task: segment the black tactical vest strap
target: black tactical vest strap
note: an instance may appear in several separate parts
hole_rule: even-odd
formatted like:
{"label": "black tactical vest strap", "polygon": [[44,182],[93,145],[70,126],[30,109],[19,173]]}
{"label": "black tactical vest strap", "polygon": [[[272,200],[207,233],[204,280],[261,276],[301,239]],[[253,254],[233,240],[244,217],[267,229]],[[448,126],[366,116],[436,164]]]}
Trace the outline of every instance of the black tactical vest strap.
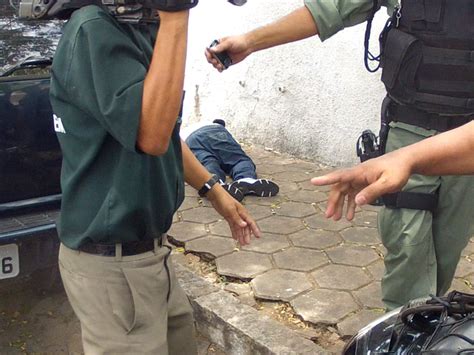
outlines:
{"label": "black tactical vest strap", "polygon": [[435,130],[439,132],[444,132],[461,126],[469,122],[474,119],[474,115],[470,116],[457,116],[453,117],[449,116],[445,116],[420,110],[412,106],[404,105],[400,105],[392,101],[387,105],[387,119],[391,122],[402,122],[424,128],[428,130]]}
{"label": "black tactical vest strap", "polygon": [[402,4],[397,21],[391,23],[391,27],[384,39],[381,63],[383,68],[382,79],[390,97],[401,104],[413,106],[427,112],[454,116],[458,115],[466,116],[474,113],[474,0],[402,0]]}
{"label": "black tactical vest strap", "polygon": [[425,46],[423,49],[424,62],[427,64],[438,64],[461,65],[474,66],[474,50],[462,50],[454,49],[438,48]]}
{"label": "black tactical vest strap", "polygon": [[[429,93],[417,92],[414,96],[415,101],[423,103],[436,105],[441,106],[445,106],[452,107],[454,111],[457,108],[463,109],[474,112],[474,98],[461,98],[444,95],[430,94]],[[450,85],[442,85],[437,87],[440,89]],[[473,85],[467,84],[466,83],[466,88],[467,88]]]}

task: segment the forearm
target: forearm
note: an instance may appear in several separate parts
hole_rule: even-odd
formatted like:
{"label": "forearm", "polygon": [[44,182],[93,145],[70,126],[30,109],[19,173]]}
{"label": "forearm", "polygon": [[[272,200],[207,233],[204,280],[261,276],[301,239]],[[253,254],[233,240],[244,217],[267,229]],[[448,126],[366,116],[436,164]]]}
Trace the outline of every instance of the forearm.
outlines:
{"label": "forearm", "polygon": [[304,6],[284,17],[272,23],[249,32],[245,35],[248,41],[252,52],[295,41],[307,38],[318,34],[318,30],[310,11]]}
{"label": "forearm", "polygon": [[[194,155],[185,142],[181,139],[182,154],[183,156],[184,174],[185,181],[191,186],[197,190],[201,189],[206,182],[210,179],[212,175],[207,170],[199,161]],[[224,190],[219,183],[216,183],[207,194],[206,197],[211,200],[215,199],[218,195],[222,193],[226,194],[225,190]]]}
{"label": "forearm", "polygon": [[194,155],[185,142],[181,140],[182,154],[183,156],[184,174],[185,181],[190,185],[197,190],[201,188],[205,182],[206,182],[210,179],[211,175],[204,167]]}
{"label": "forearm", "polygon": [[152,59],[144,84],[140,124],[137,141],[138,147],[146,153],[154,155],[163,154],[167,150],[172,131],[175,125],[181,106],[186,58],[188,24],[189,10],[171,13],[160,13],[161,21]]}
{"label": "forearm", "polygon": [[410,146],[405,147],[402,152],[406,158],[410,160],[412,173],[417,173],[425,175],[451,175],[474,174],[474,121],[458,128],[432,137]]}

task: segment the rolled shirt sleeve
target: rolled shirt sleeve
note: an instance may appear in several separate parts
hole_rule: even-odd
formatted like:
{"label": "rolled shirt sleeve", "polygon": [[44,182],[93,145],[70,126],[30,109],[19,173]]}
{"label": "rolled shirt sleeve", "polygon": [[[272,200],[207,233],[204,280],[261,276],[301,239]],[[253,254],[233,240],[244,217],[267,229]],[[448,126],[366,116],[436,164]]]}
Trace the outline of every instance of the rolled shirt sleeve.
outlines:
{"label": "rolled shirt sleeve", "polygon": [[[324,41],[344,28],[356,25],[366,21],[371,12],[373,5],[373,0],[305,0],[305,5],[311,13],[318,28],[320,40]],[[394,0],[379,0],[379,6],[386,6],[390,14],[399,1]]]}

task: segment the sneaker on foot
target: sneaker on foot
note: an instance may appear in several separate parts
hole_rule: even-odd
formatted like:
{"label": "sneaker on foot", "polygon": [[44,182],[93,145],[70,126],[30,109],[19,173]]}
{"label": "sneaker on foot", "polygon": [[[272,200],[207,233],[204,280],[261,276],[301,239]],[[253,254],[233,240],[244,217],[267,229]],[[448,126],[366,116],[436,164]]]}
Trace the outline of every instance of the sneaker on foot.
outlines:
{"label": "sneaker on foot", "polygon": [[242,201],[244,197],[244,193],[241,190],[236,182],[234,182],[229,184],[225,183],[221,183],[221,186],[235,199],[240,202]]}
{"label": "sneaker on foot", "polygon": [[244,195],[256,195],[262,197],[271,197],[277,195],[279,191],[279,188],[277,184],[267,179],[254,179],[246,178],[244,179],[240,179],[235,182],[240,190],[242,190]]}

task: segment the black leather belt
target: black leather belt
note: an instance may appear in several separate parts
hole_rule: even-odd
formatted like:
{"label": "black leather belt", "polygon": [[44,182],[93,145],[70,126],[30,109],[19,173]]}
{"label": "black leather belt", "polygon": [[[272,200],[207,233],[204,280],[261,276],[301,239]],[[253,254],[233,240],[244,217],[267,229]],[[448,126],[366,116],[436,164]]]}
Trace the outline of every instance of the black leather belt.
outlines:
{"label": "black leather belt", "polygon": [[[129,242],[121,243],[122,256],[130,256],[139,254],[154,250],[154,239],[145,239],[147,240]],[[79,250],[86,253],[98,255],[103,256],[116,256],[116,244],[97,244],[89,243],[79,247]],[[160,236],[157,244],[161,247],[162,246],[163,238],[164,237]]]}

